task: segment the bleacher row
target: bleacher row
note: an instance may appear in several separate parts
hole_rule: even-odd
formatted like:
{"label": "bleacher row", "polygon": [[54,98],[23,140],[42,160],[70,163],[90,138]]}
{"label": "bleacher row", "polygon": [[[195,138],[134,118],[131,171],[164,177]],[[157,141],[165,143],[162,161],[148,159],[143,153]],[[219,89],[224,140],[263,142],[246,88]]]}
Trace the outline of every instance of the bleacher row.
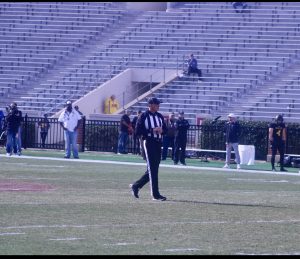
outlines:
{"label": "bleacher row", "polygon": [[[299,5],[276,3],[253,3],[251,10],[243,14],[235,14],[229,2],[224,4],[221,8],[209,11],[204,9],[202,3],[185,4],[179,12],[175,11],[172,15],[177,17],[173,27],[173,31],[167,31],[172,37],[176,49],[173,54],[194,52],[198,58],[198,62],[204,75],[204,82],[198,82],[189,78],[178,78],[155,93],[158,98],[165,99],[165,103],[161,105],[160,110],[166,113],[173,111],[185,110],[188,118],[194,123],[196,116],[202,117],[209,114],[213,117],[221,115],[225,117],[230,112],[235,112],[239,117],[247,119],[270,120],[279,113],[283,113],[288,121],[295,121],[299,113],[295,106],[297,95],[291,95],[289,99],[285,97],[287,90],[281,92],[280,89],[289,89],[288,85],[283,81],[278,80],[280,75],[285,76],[287,72],[292,70],[299,56]],[[153,28],[149,23],[155,24],[155,28],[168,27],[166,16],[156,12],[150,19],[135,30],[135,35],[146,31],[154,34]],[[268,87],[268,91],[262,92],[264,99],[263,105],[259,102],[262,97],[258,94],[270,83],[274,88]],[[189,13],[188,17],[184,16],[182,25],[178,22],[181,18],[180,13]],[[180,36],[181,29],[190,32],[185,38]],[[139,109],[145,105],[145,101],[135,105],[135,109]],[[284,105],[279,104],[274,107],[274,103],[281,103],[282,99],[286,101]],[[214,17],[208,17],[209,12],[215,13]],[[198,9],[197,13],[190,10],[194,8]],[[192,22],[185,21],[192,16]],[[145,39],[145,33],[138,39]],[[271,92],[277,92],[276,99]],[[181,44],[177,44],[177,39],[182,40]],[[173,89],[173,94],[168,93]],[[215,6],[215,2],[210,4]],[[148,28],[143,30],[143,26]]]}
{"label": "bleacher row", "polygon": [[[279,113],[283,113],[287,121],[294,121],[299,118],[300,112],[297,102],[300,97],[296,84],[300,69],[297,64],[300,48],[300,2],[249,2],[249,9],[244,13],[235,13],[230,2],[181,2],[176,9],[169,12],[161,11],[146,11],[134,14],[119,6],[122,3],[100,2],[31,2],[12,2],[0,4],[0,93],[1,99],[0,106],[4,107],[8,101],[15,100],[23,111],[29,114],[54,113],[63,107],[63,102],[67,99],[76,100],[85,94],[127,68],[161,68],[179,69],[181,74],[184,65],[184,61],[190,53],[194,53],[203,72],[203,82],[199,82],[192,76],[179,77],[154,93],[154,96],[162,99],[161,112],[166,113],[184,110],[188,119],[194,123],[197,116],[225,116],[230,112],[234,112],[241,118],[256,120],[269,120]],[[135,111],[145,108],[146,99],[130,107]]]}
{"label": "bleacher row", "polygon": [[[125,11],[110,2],[59,2],[55,3],[47,2],[30,3],[14,2],[12,3],[0,3],[0,57],[0,93],[2,97],[1,106],[7,105],[9,101],[17,101],[19,107],[29,114],[36,112],[46,112],[54,108],[54,111],[61,108],[65,99],[69,97],[74,101],[91,89],[85,86],[85,81],[92,82],[97,85],[96,80],[99,76],[95,73],[87,75],[74,74],[77,80],[72,80],[73,74],[69,76],[69,80],[65,77],[60,77],[56,80],[57,75],[67,74],[66,69],[70,67],[71,62],[77,61],[84,52],[93,47],[107,31],[112,31],[123,19]],[[51,85],[53,81],[62,83],[63,88],[56,84]],[[78,89],[78,85],[85,88],[85,91]],[[77,91],[80,95],[73,95]]]}

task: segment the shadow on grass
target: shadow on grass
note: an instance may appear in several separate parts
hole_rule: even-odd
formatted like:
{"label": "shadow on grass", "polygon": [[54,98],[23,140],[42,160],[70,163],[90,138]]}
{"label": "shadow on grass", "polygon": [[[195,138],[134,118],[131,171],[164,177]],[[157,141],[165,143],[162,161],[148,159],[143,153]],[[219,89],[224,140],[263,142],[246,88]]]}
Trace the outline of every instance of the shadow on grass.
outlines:
{"label": "shadow on grass", "polygon": [[179,202],[184,203],[201,204],[219,205],[230,206],[237,206],[254,207],[258,207],[275,208],[286,208],[288,207],[276,206],[267,205],[259,204],[245,204],[233,203],[215,202],[196,201],[188,200],[175,200],[169,199],[166,201],[171,202]]}

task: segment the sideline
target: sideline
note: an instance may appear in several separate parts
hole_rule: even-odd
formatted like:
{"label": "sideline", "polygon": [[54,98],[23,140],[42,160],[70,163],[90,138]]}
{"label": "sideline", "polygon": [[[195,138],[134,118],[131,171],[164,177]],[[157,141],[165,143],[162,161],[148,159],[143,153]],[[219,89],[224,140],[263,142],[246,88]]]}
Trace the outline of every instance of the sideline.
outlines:
{"label": "sideline", "polygon": [[[219,168],[215,167],[206,167],[188,166],[174,165],[170,165],[160,164],[160,167],[179,169],[187,169],[211,171],[218,171],[231,173],[236,172],[257,173],[270,174],[275,175],[279,175],[300,176],[300,173],[282,172],[277,171],[275,173],[271,171],[258,170],[236,169]],[[12,159],[26,159],[47,160],[61,161],[70,162],[77,162],[82,163],[80,162],[89,163],[96,163],[109,164],[126,165],[141,166],[145,167],[146,165],[145,163],[123,162],[119,161],[99,160],[76,159],[71,159],[73,158],[67,159],[62,158],[44,157],[36,157],[23,155],[21,156],[16,156],[8,157],[4,154],[0,154],[0,157],[7,157],[5,158]]]}

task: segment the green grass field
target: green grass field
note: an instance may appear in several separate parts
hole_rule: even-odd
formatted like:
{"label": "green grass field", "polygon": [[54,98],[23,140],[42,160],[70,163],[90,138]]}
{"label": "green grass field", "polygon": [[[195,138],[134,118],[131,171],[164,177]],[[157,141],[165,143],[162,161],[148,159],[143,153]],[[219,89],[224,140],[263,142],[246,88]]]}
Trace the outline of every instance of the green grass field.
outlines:
{"label": "green grass field", "polygon": [[300,175],[296,168],[288,168],[289,173],[271,173],[269,163],[259,162],[252,166],[242,166],[247,170],[222,169],[224,161],[202,162],[196,159],[187,159],[187,167],[173,165],[169,159],[161,164],[159,176],[161,194],[167,196],[168,200],[163,202],[152,201],[148,184],[140,192],[140,199],[135,199],[131,196],[128,185],[141,176],[145,170],[145,163],[140,157],[129,155],[117,155],[109,153],[80,153],[80,160],[63,160],[63,151],[24,150],[22,157],[5,157],[3,149],[0,158],[0,218],[0,255],[7,255],[226,255],[263,254],[300,255]]}

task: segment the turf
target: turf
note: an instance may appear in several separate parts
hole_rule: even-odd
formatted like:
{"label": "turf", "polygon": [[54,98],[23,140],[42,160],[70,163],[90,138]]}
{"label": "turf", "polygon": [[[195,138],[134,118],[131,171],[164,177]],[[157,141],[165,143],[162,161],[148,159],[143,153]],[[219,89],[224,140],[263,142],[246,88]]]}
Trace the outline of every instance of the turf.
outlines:
{"label": "turf", "polygon": [[[140,163],[144,164],[145,162],[141,156],[129,154],[123,155],[125,154],[119,155],[109,152],[80,152],[80,158],[87,160],[116,161],[127,162]],[[28,156],[37,157],[41,157],[62,158],[65,152],[57,150],[55,151],[51,150],[31,149],[23,150],[23,154]],[[203,161],[200,159],[191,158],[187,158],[186,162],[188,166],[203,167],[222,168],[224,165],[224,160],[220,159],[218,160],[208,159],[207,162]],[[270,162],[262,161],[255,161],[255,165],[242,165],[242,169],[251,170],[260,170],[271,171],[271,167]],[[161,165],[173,165],[173,161],[169,158],[167,160],[161,161]],[[299,168],[294,168],[290,167],[286,169],[291,173],[299,173]],[[231,164],[231,168],[236,168],[236,164]],[[276,164],[276,168],[279,172],[279,168]],[[4,154],[4,152],[0,152],[0,154]]]}
{"label": "turf", "polygon": [[[55,160],[63,156],[63,152],[24,150],[25,157],[10,157],[0,156],[0,183],[34,184],[48,187],[43,190],[20,190],[14,189],[1,191],[0,202],[0,255],[168,255],[217,255],[270,254],[300,254],[299,242],[300,224],[300,204],[299,175],[294,168],[294,174],[285,174],[266,172],[254,172],[254,166],[242,171],[221,169],[224,161],[202,162],[196,159],[188,159],[186,163],[200,169],[180,166],[171,166],[171,161],[164,161],[160,169],[160,190],[169,200],[162,202],[152,201],[148,184],[140,192],[140,199],[136,199],[131,196],[128,185],[141,176],[145,169],[145,163],[141,158],[131,155],[121,155],[96,153],[80,153],[80,160]],[[264,165],[269,171],[269,163],[257,162],[255,166],[261,169]],[[136,164],[113,164],[108,161],[136,162]],[[46,159],[36,159],[42,155]],[[212,166],[209,170],[203,166]]]}

